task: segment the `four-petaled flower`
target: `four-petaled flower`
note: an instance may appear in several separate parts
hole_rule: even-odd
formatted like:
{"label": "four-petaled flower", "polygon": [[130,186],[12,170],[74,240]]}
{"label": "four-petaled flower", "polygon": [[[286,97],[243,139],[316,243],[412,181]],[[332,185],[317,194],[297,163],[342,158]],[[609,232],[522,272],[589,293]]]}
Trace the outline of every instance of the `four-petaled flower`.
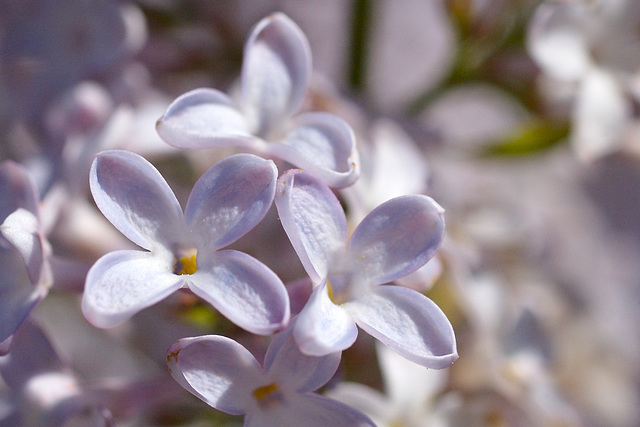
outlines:
{"label": "four-petaled flower", "polygon": [[303,353],[319,356],[348,348],[357,338],[357,325],[407,359],[430,368],[446,368],[458,357],[453,327],[438,306],[421,293],[401,286],[385,285],[418,269],[432,257],[440,245],[444,234],[443,209],[430,198],[422,195],[403,196],[392,199],[379,206],[364,218],[347,242],[347,224],[344,212],[337,198],[329,188],[311,175],[299,170],[290,170],[279,178],[275,201],[282,224],[315,287],[307,303],[298,316],[294,332],[295,338]]}
{"label": "four-petaled flower", "polygon": [[257,334],[270,334],[285,326],[289,318],[289,304],[285,288],[280,279],[266,266],[251,256],[238,251],[221,249],[237,240],[262,220],[273,201],[277,171],[273,162],[250,154],[237,154],[220,161],[203,174],[195,184],[187,202],[184,214],[174,194],[159,172],[141,156],[130,152],[115,150],[98,154],[91,168],[90,188],[97,205],[108,220],[129,239],[148,251],[122,250],[107,254],[97,261],[88,273],[82,303],[83,312],[89,321],[98,327],[111,327],[126,320],[139,311],[160,301],[178,289],[186,287],[205,300],[238,326]]}
{"label": "four-petaled flower", "polygon": [[170,105],[164,115],[157,123],[157,131],[166,142],[177,147],[194,149],[221,146],[240,146],[268,156],[279,158],[310,172],[332,187],[343,187],[352,184],[358,176],[359,164],[353,131],[347,123],[332,114],[321,112],[310,112],[294,115],[300,108],[311,74],[311,54],[307,39],[297,25],[282,13],[276,13],[257,23],[246,44],[240,86],[239,98],[232,98],[217,90],[203,88],[194,90],[179,97]]}
{"label": "four-petaled flower", "polygon": [[167,354],[167,362],[173,378],[187,390],[214,408],[233,415],[245,414],[244,426],[277,427],[288,425],[312,427],[317,426],[373,426],[372,422],[363,414],[335,400],[324,397],[313,392],[329,381],[337,369],[340,361],[340,352],[319,357],[307,356],[300,352],[292,336],[293,319],[288,328],[275,335],[266,353],[263,368],[249,351],[238,343],[226,337],[213,335],[181,339],[172,345]]}
{"label": "four-petaled flower", "polygon": [[39,197],[35,183],[23,167],[11,161],[5,161],[0,166],[0,249],[0,355],[5,354],[9,351],[13,336],[37,304],[46,296],[53,280],[48,258],[50,250],[42,231],[39,216]]}

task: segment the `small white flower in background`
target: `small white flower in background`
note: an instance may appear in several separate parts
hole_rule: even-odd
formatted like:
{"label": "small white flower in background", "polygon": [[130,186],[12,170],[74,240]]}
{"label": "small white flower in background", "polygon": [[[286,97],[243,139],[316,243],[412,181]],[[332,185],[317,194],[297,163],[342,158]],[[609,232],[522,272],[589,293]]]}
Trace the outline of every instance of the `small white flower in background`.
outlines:
{"label": "small white flower in background", "polygon": [[640,29],[638,25],[640,18],[640,3],[634,0],[599,0],[593,1],[581,0],[579,1],[547,2],[540,5],[532,19],[528,35],[528,46],[530,54],[548,78],[566,83],[574,88],[572,112],[573,127],[571,141],[579,158],[586,161],[591,161],[616,151],[637,145],[638,139],[633,108],[634,99],[638,96],[638,72],[640,68]]}

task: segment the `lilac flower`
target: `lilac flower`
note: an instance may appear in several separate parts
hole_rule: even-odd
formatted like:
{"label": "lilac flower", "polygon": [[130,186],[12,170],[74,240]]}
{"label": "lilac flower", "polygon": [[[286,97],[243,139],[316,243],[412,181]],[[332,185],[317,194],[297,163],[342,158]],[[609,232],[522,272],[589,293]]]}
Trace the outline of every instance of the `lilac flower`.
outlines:
{"label": "lilac flower", "polygon": [[0,197],[2,201],[0,207],[0,354],[8,353],[13,336],[32,310],[46,295],[53,280],[48,259],[49,247],[43,235],[39,217],[39,198],[35,184],[23,167],[10,161],[0,163]]}
{"label": "lilac flower", "polygon": [[359,168],[354,136],[351,129],[344,121],[328,113],[312,112],[294,115],[300,108],[311,74],[311,54],[307,39],[297,25],[282,13],[276,13],[258,23],[247,41],[241,77],[239,98],[232,98],[215,89],[197,89],[182,95],[172,103],[157,124],[158,133],[169,144],[183,148],[206,148],[218,146],[238,146],[250,149],[268,156],[277,157],[309,171],[331,186],[342,187],[352,184],[357,177]]}
{"label": "lilac flower", "polygon": [[197,181],[187,202],[184,215],[175,196],[158,171],[142,157],[131,152],[115,150],[98,154],[92,166],[90,177],[91,190],[97,205],[108,220],[129,239],[148,251],[126,250],[112,252],[99,259],[87,275],[82,307],[87,320],[99,327],[111,327],[123,322],[139,311],[158,302],[177,290],[186,287],[208,302],[237,325],[255,334],[269,334],[281,328],[289,319],[288,299],[284,286],[278,277],[262,263],[246,254],[233,250],[221,250],[245,234],[264,217],[273,200],[277,173],[274,163],[250,154],[233,155],[215,164]]}
{"label": "lilac flower", "polygon": [[167,354],[167,362],[173,378],[190,392],[214,408],[233,415],[245,414],[244,426],[258,426],[262,427],[292,425],[303,426],[373,426],[372,422],[361,413],[337,401],[312,393],[329,381],[337,369],[340,361],[340,353],[333,353],[320,357],[307,356],[300,352],[292,336],[293,321],[288,328],[275,336],[267,351],[263,369],[249,351],[238,343],[226,337],[213,335],[181,339],[172,345]]}
{"label": "lilac flower", "polygon": [[294,332],[295,338],[303,353],[319,356],[348,348],[355,341],[357,334],[356,324],[407,359],[430,368],[445,368],[457,358],[456,344],[453,329],[445,315],[430,299],[414,290],[398,286],[379,285],[393,281],[414,271],[426,263],[434,254],[442,241],[444,232],[443,209],[430,198],[422,195],[405,196],[392,199],[377,207],[357,226],[348,242],[345,213],[331,190],[311,175],[298,170],[291,170],[279,178],[276,196],[276,204],[283,226],[313,283],[316,287],[299,315]]}

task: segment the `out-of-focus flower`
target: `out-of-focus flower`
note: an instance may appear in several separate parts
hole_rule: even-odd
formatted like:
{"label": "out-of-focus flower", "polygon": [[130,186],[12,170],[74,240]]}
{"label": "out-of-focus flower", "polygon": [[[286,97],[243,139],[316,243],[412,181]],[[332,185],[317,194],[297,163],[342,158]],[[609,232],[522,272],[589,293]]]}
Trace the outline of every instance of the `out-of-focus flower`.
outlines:
{"label": "out-of-focus flower", "polygon": [[443,391],[446,384],[447,370],[431,370],[410,362],[391,351],[386,347],[378,344],[376,348],[385,387],[385,393],[360,384],[344,382],[339,384],[336,388],[330,391],[329,396],[360,410],[372,418],[376,424],[381,427],[405,426],[414,427],[440,425],[437,419],[436,400],[437,394]]}
{"label": "out-of-focus flower", "polygon": [[301,354],[292,335],[294,320],[287,329],[276,335],[267,350],[263,368],[249,351],[238,343],[226,337],[213,335],[180,339],[167,352],[167,361],[172,376],[187,390],[211,406],[226,413],[237,415],[245,414],[244,425],[265,427],[289,425],[312,426],[372,426],[373,424],[366,416],[338,401],[321,396],[313,392],[328,382],[337,370],[340,360],[340,352],[317,357]]}
{"label": "out-of-focus flower", "polygon": [[237,240],[262,220],[273,201],[277,171],[273,162],[248,154],[239,154],[220,161],[209,169],[196,183],[187,202],[184,214],[175,196],[159,172],[141,156],[130,152],[113,150],[99,154],[92,166],[90,178],[91,190],[97,205],[108,220],[129,239],[148,251],[126,250],[109,253],[98,260],[88,273],[82,303],[83,312],[89,321],[100,327],[111,327],[123,322],[139,311],[160,301],[178,289],[186,287],[208,302],[240,327],[257,334],[273,333],[287,323],[289,316],[289,303],[284,285],[274,273],[258,260],[239,251],[221,249]]}
{"label": "out-of-focus flower", "polygon": [[48,258],[50,249],[41,229],[39,207],[39,198],[34,182],[23,167],[10,161],[0,163],[0,197],[2,201],[0,208],[0,280],[0,355],[8,352],[14,334],[40,300],[45,297],[53,281]]}
{"label": "out-of-focus flower", "polygon": [[319,112],[309,112],[296,115],[306,92],[311,72],[311,55],[307,40],[297,25],[283,14],[277,13],[260,21],[251,34],[246,45],[240,85],[240,95],[234,98],[214,89],[196,89],[177,98],[169,107],[157,124],[158,133],[166,142],[177,147],[194,149],[234,145],[285,160],[316,175],[331,186],[342,187],[352,184],[358,176],[359,164],[353,132],[347,123],[332,114]]}
{"label": "out-of-focus flower", "polygon": [[572,115],[574,125],[572,140],[579,158],[590,161],[625,147],[638,139],[634,116],[633,103],[638,97],[638,72],[640,68],[640,46],[637,41],[640,34],[637,24],[640,14],[640,3],[632,0],[598,1],[579,0],[564,2],[546,2],[538,7],[532,19],[528,37],[529,52],[548,78],[573,86]]}
{"label": "out-of-focus flower", "polygon": [[348,242],[346,218],[339,201],[328,187],[311,175],[298,170],[291,170],[280,177],[276,194],[276,205],[284,228],[315,287],[306,306],[300,312],[294,333],[297,342],[304,353],[318,356],[345,349],[352,345],[357,335],[357,325],[409,360],[431,368],[446,368],[457,358],[456,345],[453,328],[444,314],[429,298],[413,290],[398,286],[379,286],[407,275],[422,266],[433,257],[443,238],[444,232],[443,209],[430,198],[421,194],[395,198],[381,205],[369,214],[357,227]]}

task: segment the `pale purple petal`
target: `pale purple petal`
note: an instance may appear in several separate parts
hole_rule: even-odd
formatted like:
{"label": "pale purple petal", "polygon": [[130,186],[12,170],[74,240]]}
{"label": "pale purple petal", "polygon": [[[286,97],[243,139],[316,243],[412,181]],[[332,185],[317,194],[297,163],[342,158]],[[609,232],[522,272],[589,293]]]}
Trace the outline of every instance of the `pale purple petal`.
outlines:
{"label": "pale purple petal", "polygon": [[441,369],[450,366],[458,357],[454,332],[451,324],[440,308],[427,297],[413,290],[397,286],[390,286],[384,285],[376,288],[374,292],[345,304],[345,308],[353,317],[358,325],[364,330],[405,358],[428,368]]}
{"label": "pale purple petal", "polygon": [[269,143],[266,148],[271,154],[285,160],[317,177],[331,187],[339,188],[346,187],[354,183],[358,177],[360,172],[359,157],[355,145],[355,137],[352,130],[348,124],[338,117],[327,113],[303,113],[293,120],[291,129],[282,141]]}
{"label": "pale purple petal", "polygon": [[[17,330],[33,309],[46,294],[49,289],[45,286],[38,286],[34,287],[28,277],[22,256],[14,247],[0,249],[0,291],[0,343],[8,340]],[[4,346],[4,350],[8,351],[8,345]]]}
{"label": "pale purple petal", "polygon": [[293,332],[296,342],[302,353],[313,356],[322,356],[349,348],[355,341],[358,333],[356,325],[350,314],[343,308],[333,303],[328,295],[326,283],[315,289],[305,307],[298,316]]}
{"label": "pale purple petal", "polygon": [[295,341],[292,333],[295,322],[294,318],[285,330],[275,335],[265,355],[264,364],[265,369],[271,378],[277,378],[283,389],[294,390],[299,393],[310,392],[316,390],[325,384],[333,377],[340,363],[341,353],[337,352],[321,357],[309,356],[301,353]]}
{"label": "pale purple petal", "polygon": [[0,194],[2,201],[0,204],[0,223],[4,222],[7,216],[19,208],[24,208],[38,217],[38,205],[39,197],[37,192],[35,183],[24,167],[12,161],[5,161],[0,164]]}
{"label": "pale purple petal", "polygon": [[258,363],[248,350],[238,343],[226,337],[210,335],[206,336],[180,339],[170,347],[167,353],[167,361],[170,373],[177,382],[190,392],[211,406],[226,413],[237,415],[243,414],[252,400],[252,391],[264,383],[264,376]]}
{"label": "pale purple petal", "polygon": [[[44,247],[40,233],[38,220],[33,213],[23,208],[20,208],[8,216],[0,226],[0,231],[5,238],[19,251],[22,256],[27,269],[30,281],[35,284],[41,280],[45,259]],[[42,277],[46,281],[48,278]]]}
{"label": "pale purple petal", "polygon": [[235,324],[248,331],[260,335],[266,335],[271,334],[287,325],[290,316],[288,296],[284,285],[276,275],[266,266],[254,258],[244,253],[232,250],[223,250],[215,253],[211,258],[205,257],[205,264],[198,265],[198,269],[189,279],[189,287],[195,294],[204,299]]}
{"label": "pale purple petal", "polygon": [[107,219],[122,233],[133,242],[146,249],[151,249],[163,245],[167,246],[176,243],[184,233],[184,224],[182,210],[174,194],[162,176],[149,162],[139,155],[128,151],[114,150],[99,153],[93,162],[90,174],[91,191],[98,207]]}
{"label": "pale purple petal", "polygon": [[275,201],[282,225],[305,269],[314,283],[318,284],[327,277],[330,265],[337,253],[344,253],[347,234],[347,227],[345,214],[338,200],[329,188],[311,175],[298,170],[289,170],[278,179]]}
{"label": "pale purple petal", "polygon": [[193,90],[182,95],[171,103],[164,114],[156,123],[156,129],[161,138],[170,145],[181,148],[195,149],[216,147],[220,146],[251,145],[254,138],[251,134],[244,116],[236,107],[232,100],[226,94],[214,89],[203,88]]}
{"label": "pale purple petal", "polygon": [[387,283],[415,271],[431,259],[439,247],[444,236],[444,226],[443,209],[428,196],[418,195],[410,195],[392,199],[375,208],[356,228],[349,243],[350,258],[356,264],[353,271],[357,280],[363,283],[376,284]]}
{"label": "pale purple petal", "polygon": [[232,243],[244,235],[262,220],[272,204],[275,192],[277,173],[277,169],[274,163],[251,154],[237,154],[221,160],[204,173],[194,186],[185,209],[185,219],[195,240],[199,242],[198,249],[218,249]]}
{"label": "pale purple petal", "polygon": [[97,261],[88,272],[82,302],[82,310],[87,320],[95,326],[103,328],[115,326],[127,320],[139,311],[160,301],[184,285],[185,281],[184,277],[173,274],[173,260],[170,254],[159,256],[148,252],[124,250],[108,253]]}
{"label": "pale purple petal", "polygon": [[303,97],[306,91],[311,72],[311,54],[307,39],[298,26],[284,14],[276,13],[258,22],[246,43],[242,72],[242,108],[252,124],[254,133],[265,138],[268,133],[278,127],[286,118],[299,109]]}
{"label": "pale purple petal", "polygon": [[376,425],[362,413],[340,402],[313,393],[289,395],[286,405],[275,405],[264,410],[253,411],[245,417],[245,427],[271,427],[294,426],[315,427],[338,426],[361,427],[368,426],[372,427]]}

